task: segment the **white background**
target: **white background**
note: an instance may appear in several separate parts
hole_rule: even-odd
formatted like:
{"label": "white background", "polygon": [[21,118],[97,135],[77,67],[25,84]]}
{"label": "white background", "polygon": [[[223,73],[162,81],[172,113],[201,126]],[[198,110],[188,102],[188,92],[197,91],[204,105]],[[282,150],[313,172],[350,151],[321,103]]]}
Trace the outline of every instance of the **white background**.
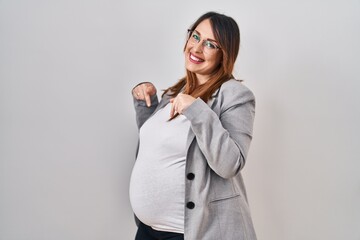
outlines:
{"label": "white background", "polygon": [[254,138],[244,172],[254,222],[259,240],[360,240],[360,234],[360,138],[360,67],[360,4],[359,0],[335,1],[236,0],[230,1],[164,1],[66,0],[62,1],[46,0],[0,0],[0,240],[132,240],[136,230],[128,197],[128,187],[137,139],[134,114],[130,90],[139,81],[153,81],[160,91],[171,85],[184,75],[183,46],[187,29],[194,20],[206,11],[213,10],[232,16],[239,23],[241,34],[241,47],[235,73],[256,94],[257,102]]}

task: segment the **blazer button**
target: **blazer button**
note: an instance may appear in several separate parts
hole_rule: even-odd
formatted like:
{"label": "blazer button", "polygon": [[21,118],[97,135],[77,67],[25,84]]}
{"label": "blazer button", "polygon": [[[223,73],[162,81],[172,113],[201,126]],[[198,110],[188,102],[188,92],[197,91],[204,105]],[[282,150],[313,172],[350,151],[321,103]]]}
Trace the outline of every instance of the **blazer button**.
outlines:
{"label": "blazer button", "polygon": [[195,205],[194,203],[190,201],[191,202],[189,202],[186,204],[187,208],[192,209],[196,206]]}
{"label": "blazer button", "polygon": [[187,176],[188,181],[189,180],[193,180],[195,178],[195,174],[191,173],[188,173]]}

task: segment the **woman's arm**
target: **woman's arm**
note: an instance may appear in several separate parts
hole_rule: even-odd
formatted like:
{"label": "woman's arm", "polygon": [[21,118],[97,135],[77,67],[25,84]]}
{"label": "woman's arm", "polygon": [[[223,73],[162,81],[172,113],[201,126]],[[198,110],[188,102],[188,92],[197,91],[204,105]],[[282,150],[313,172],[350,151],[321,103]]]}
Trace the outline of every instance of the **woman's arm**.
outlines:
{"label": "woman's arm", "polygon": [[139,129],[148,118],[149,118],[156,108],[158,104],[158,98],[156,94],[156,90],[155,86],[151,83],[149,82],[145,82],[137,85],[132,89],[133,100],[134,102],[134,106],[136,114],[136,120],[138,128]]}
{"label": "woman's arm", "polygon": [[229,178],[235,176],[244,166],[252,137],[252,132],[255,113],[255,98],[251,91],[243,85],[238,85],[230,84],[220,91],[217,101],[221,101],[220,117],[204,102],[199,98],[189,106],[183,113],[191,123],[191,127],[196,137],[197,144],[206,158],[209,165],[218,175],[224,178]]}

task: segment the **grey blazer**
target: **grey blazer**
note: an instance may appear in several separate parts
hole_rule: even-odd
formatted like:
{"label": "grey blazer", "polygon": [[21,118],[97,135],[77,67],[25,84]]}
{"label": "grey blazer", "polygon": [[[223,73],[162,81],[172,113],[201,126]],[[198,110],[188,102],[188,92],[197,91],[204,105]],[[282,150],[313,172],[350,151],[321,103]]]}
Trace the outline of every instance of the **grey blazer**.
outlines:
{"label": "grey blazer", "polygon": [[[185,179],[184,236],[185,240],[257,240],[253,225],[247,200],[246,192],[240,170],[244,167],[252,136],[253,124],[255,112],[255,99],[253,93],[238,80],[228,80],[213,95],[207,104],[199,98],[182,113],[190,122],[191,126],[187,140],[187,150]],[[137,124],[139,128],[153,114],[168,103],[171,97],[165,94],[159,103],[156,95],[153,95],[151,107],[146,107],[145,102],[134,99]]]}

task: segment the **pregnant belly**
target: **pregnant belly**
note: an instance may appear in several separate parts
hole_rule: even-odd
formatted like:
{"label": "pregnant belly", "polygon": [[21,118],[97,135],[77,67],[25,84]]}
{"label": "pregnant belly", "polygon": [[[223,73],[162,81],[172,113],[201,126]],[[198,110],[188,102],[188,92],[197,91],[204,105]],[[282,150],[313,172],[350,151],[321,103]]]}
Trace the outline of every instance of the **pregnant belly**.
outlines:
{"label": "pregnant belly", "polygon": [[180,233],[183,229],[184,211],[184,202],[185,182],[184,184],[185,161],[181,161],[166,164],[160,161],[148,161],[145,159],[137,159],[133,169],[130,182],[130,199],[131,205],[136,216],[144,223],[160,230],[165,230],[170,229],[173,231],[177,229]]}

